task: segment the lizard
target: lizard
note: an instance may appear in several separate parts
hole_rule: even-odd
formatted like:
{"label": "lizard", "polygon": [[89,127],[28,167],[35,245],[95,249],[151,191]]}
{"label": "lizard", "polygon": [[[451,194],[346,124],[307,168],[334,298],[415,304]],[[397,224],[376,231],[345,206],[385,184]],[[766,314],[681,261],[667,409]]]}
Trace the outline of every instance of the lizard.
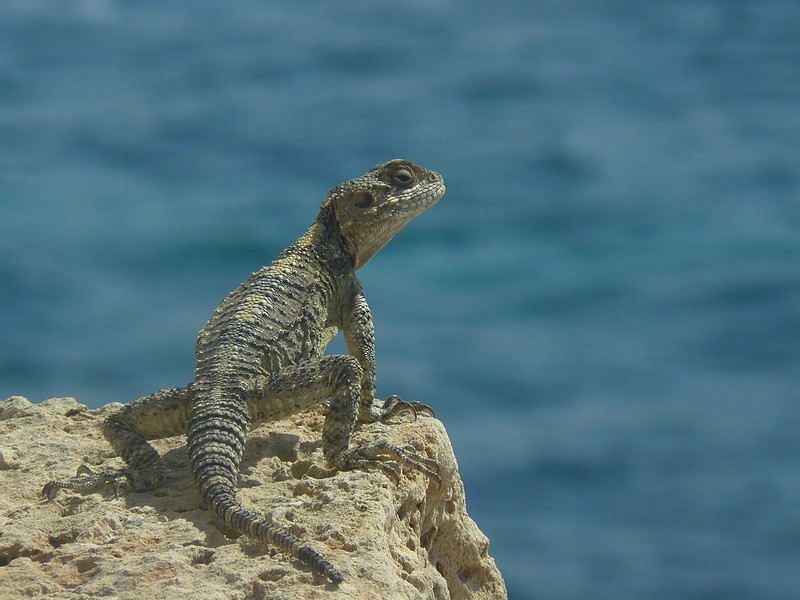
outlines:
{"label": "lizard", "polygon": [[[261,424],[275,421],[323,402],[329,405],[320,436],[323,456],[333,470],[378,469],[399,482],[397,464],[421,473],[440,484],[437,461],[416,451],[412,446],[399,447],[384,439],[361,445],[349,445],[356,423],[386,422],[403,412],[433,414],[427,405],[390,396],[383,402],[376,398],[375,333],[370,310],[356,272],[410,221],[438,202],[446,192],[442,176],[403,159],[393,159],[331,189],[310,228],[268,265],[255,272],[221,302],[197,336],[195,379],[185,386],[163,389],[127,404],[104,420],[102,432],[116,453],[127,464],[126,468],[95,470],[83,464],[74,478],[49,481],[41,492],[51,500],[59,488],[84,491],[112,482],[116,495],[121,484],[137,492],[151,490],[165,483],[166,469],[159,454],[148,441],[186,434],[190,468],[203,501],[233,532],[263,541],[294,557],[337,585],[345,577],[318,551],[257,511],[244,507],[237,499],[236,487],[247,431]],[[327,344],[342,331],[349,353],[340,355],[323,355]]]}

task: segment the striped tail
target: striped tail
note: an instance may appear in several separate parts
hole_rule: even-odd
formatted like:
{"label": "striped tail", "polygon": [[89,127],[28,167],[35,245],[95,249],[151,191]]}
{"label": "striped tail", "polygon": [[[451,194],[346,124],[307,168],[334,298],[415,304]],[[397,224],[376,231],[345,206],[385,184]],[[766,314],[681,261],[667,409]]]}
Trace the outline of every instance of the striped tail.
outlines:
{"label": "striped tail", "polygon": [[291,555],[335,583],[343,581],[343,575],[318,552],[280,526],[267,520],[259,513],[243,508],[236,499],[236,482],[239,472],[239,464],[243,451],[248,421],[248,417],[245,404],[234,397],[213,393],[204,399],[199,399],[188,416],[188,445],[190,465],[202,497],[212,510],[234,531],[268,543]]}

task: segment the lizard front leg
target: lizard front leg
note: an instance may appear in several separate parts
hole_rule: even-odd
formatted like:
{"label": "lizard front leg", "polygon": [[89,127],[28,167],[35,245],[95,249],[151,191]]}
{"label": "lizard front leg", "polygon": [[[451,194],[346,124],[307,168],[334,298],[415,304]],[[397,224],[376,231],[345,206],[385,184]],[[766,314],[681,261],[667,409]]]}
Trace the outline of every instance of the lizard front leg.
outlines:
{"label": "lizard front leg", "polygon": [[349,352],[359,363],[363,372],[361,383],[358,418],[362,422],[385,422],[402,413],[409,412],[416,417],[419,413],[435,416],[432,408],[419,402],[405,402],[396,395],[390,395],[380,407],[375,405],[376,372],[375,351],[375,332],[370,310],[359,281],[354,277],[348,289],[348,301],[344,303],[343,330],[345,339]]}
{"label": "lizard front leg", "polygon": [[157,488],[165,479],[165,470],[160,455],[146,440],[159,439],[185,433],[187,409],[192,394],[190,385],[182,388],[168,388],[141,398],[124,406],[120,411],[106,418],[103,424],[103,433],[118,455],[124,459],[129,467],[121,469],[107,469],[96,471],[86,465],[79,467],[77,477],[47,482],[42,491],[43,495],[51,499],[58,489],[91,490],[102,484],[113,483],[116,496],[121,484],[128,484],[135,492]]}

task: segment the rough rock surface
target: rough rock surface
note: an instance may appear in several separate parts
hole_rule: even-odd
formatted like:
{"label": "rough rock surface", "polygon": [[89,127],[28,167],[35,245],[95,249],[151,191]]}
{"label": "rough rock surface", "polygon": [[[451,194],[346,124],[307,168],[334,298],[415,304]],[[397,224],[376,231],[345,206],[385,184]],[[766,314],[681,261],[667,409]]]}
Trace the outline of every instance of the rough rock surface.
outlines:
{"label": "rough rock surface", "polygon": [[91,411],[71,398],[55,398],[36,405],[19,396],[0,402],[0,597],[88,598],[314,599],[319,598],[507,599],[504,581],[488,551],[488,541],[466,512],[464,490],[446,431],[438,420],[425,418],[388,426],[373,423],[356,431],[354,443],[385,437],[398,444],[409,444],[440,461],[443,481],[440,488],[418,473],[404,473],[399,486],[378,472],[323,472],[319,434],[324,416],[322,407],[251,431],[242,464],[240,496],[245,505],[262,510],[297,535],[312,542],[346,577],[337,587],[285,555],[246,538],[228,539],[216,526],[213,515],[203,507],[188,470],[184,437],[153,442],[164,455],[169,472],[165,487],[147,493],[122,492],[116,500],[110,487],[85,494],[61,490],[51,502],[40,498],[41,487],[50,479],[72,476],[81,464],[95,466],[120,464],[100,432],[99,423],[118,404]]}

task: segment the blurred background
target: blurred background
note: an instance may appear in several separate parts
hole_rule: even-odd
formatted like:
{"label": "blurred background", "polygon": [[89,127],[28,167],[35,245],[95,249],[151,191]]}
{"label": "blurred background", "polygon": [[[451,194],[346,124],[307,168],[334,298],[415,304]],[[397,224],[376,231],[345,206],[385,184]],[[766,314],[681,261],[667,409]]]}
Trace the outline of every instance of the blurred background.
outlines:
{"label": "blurred background", "polygon": [[442,202],[407,228],[361,272],[377,326],[379,395],[396,394],[430,403],[449,430],[461,466],[471,514],[485,534],[514,599],[797,599],[800,587],[800,4],[787,0],[554,0],[338,2],[43,0],[0,0],[0,398],[73,396],[93,408],[192,380],[195,336],[221,298],[305,231],[330,187],[392,157],[403,157],[443,173],[449,191]]}

